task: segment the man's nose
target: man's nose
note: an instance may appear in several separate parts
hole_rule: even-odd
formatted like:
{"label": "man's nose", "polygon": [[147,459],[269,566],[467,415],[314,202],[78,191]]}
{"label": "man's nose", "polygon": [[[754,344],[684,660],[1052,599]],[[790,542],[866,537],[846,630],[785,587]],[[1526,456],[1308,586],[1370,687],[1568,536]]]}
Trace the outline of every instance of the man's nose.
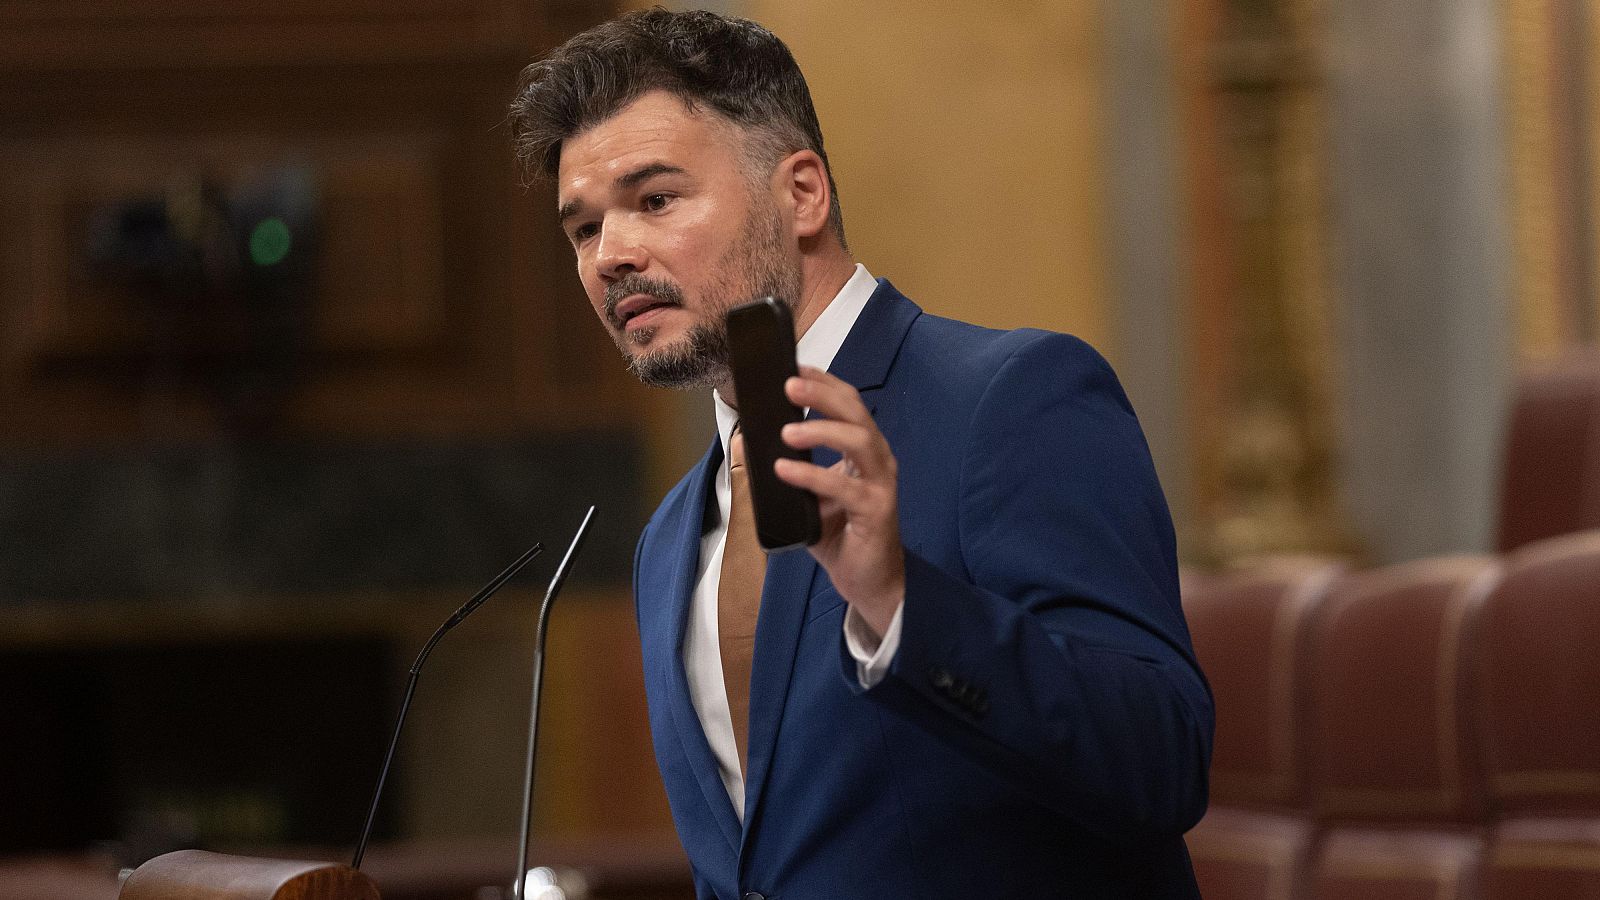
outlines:
{"label": "man's nose", "polygon": [[596,268],[603,279],[614,280],[632,272],[640,271],[645,268],[648,258],[639,233],[624,220],[614,218],[602,223],[595,259]]}

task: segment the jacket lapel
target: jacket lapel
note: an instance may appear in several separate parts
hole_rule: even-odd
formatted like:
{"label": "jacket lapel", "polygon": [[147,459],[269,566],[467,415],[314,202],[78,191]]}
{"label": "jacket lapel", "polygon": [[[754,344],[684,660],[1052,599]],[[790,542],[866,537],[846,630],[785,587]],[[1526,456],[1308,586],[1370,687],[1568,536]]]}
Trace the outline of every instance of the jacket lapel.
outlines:
{"label": "jacket lapel", "polygon": [[757,625],[748,716],[748,752],[749,770],[746,774],[745,815],[745,836],[748,840],[769,771],[795,660],[795,650],[802,628],[810,589],[818,567],[811,554],[802,549],[770,556]]}
{"label": "jacket lapel", "polygon": [[[749,840],[756,822],[779,736],[779,730],[796,661],[795,656],[814,582],[824,575],[808,551],[796,550],[769,557],[754,649],[749,717],[749,770],[746,774],[745,841]],[[910,326],[922,310],[881,278],[877,287],[828,370],[857,388],[869,410],[877,415],[878,394]],[[814,463],[825,467],[837,462],[840,455],[823,447],[813,452]],[[818,662],[837,667],[836,658]]]}
{"label": "jacket lapel", "polygon": [[720,465],[723,453],[719,442],[713,441],[711,448],[694,471],[682,497],[682,505],[674,521],[677,532],[673,555],[673,572],[670,584],[670,621],[674,630],[669,668],[670,709],[684,753],[714,818],[728,843],[729,850],[737,853],[740,837],[740,825],[720,776],[717,764],[692,703],[683,658],[683,644],[687,630],[690,603],[696,579],[705,510],[711,492],[714,474]]}
{"label": "jacket lapel", "polygon": [[871,396],[886,383],[889,372],[911,326],[922,310],[897,290],[885,279],[879,279],[879,285],[862,312],[829,368],[830,372],[856,387],[872,407]]}

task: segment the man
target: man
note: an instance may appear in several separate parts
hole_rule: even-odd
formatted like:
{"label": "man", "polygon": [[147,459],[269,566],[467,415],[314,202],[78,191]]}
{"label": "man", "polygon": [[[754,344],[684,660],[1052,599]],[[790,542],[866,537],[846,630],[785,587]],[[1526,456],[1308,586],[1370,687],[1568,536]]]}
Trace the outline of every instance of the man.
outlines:
{"label": "man", "polygon": [[[816,116],[801,72],[779,39],[750,21],[657,9],[620,18],[576,37],[527,69],[512,111],[521,155],[534,170],[555,178],[560,217],[590,301],[637,376],[654,385],[713,389],[719,433],[705,457],[662,502],[638,543],[635,592],[655,752],[701,898],[1197,897],[1181,836],[1204,812],[1213,711],[1179,608],[1172,527],[1140,430],[1116,379],[1099,355],[1074,338],[1039,331],[995,332],[931,316],[851,259]],[[755,548],[722,317],[733,306],[770,293],[793,309],[802,371],[785,389],[811,415],[783,433],[789,445],[815,450],[816,465],[780,460],[778,476],[819,496],[824,535],[813,548],[763,558]]]}

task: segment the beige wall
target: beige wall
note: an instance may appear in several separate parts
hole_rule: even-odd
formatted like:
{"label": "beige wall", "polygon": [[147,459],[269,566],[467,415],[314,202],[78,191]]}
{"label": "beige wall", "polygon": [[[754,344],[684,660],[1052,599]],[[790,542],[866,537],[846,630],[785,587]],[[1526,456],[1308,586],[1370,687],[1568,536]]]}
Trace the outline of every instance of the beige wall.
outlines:
{"label": "beige wall", "polygon": [[[763,22],[791,46],[811,86],[841,195],[848,239],[857,259],[891,281],[930,311],[995,327],[1035,326],[1077,334],[1119,362],[1108,285],[1106,213],[1103,200],[1101,24],[1095,4],[1064,1],[935,4],[889,0],[869,4],[842,0],[728,0],[701,3],[665,2],[669,8],[706,8]],[[662,494],[702,452],[712,428],[710,404],[702,395],[658,393],[651,415],[652,480]],[[648,8],[656,0],[623,0],[623,9]]]}
{"label": "beige wall", "polygon": [[762,22],[790,44],[810,82],[843,201],[847,234],[858,259],[935,312],[994,326],[1032,325],[1075,333],[1114,355],[1109,329],[1102,191],[1100,75],[1096,4],[1063,2],[948,3],[747,0],[722,7]]}

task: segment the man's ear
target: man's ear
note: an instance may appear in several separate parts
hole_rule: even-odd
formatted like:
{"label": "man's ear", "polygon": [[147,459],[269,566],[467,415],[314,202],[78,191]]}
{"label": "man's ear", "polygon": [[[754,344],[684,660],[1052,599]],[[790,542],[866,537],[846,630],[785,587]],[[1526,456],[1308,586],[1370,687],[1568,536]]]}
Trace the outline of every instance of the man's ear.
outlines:
{"label": "man's ear", "polygon": [[827,226],[830,211],[831,193],[826,168],[820,157],[813,150],[800,150],[780,162],[774,174],[780,194],[792,209],[795,232],[798,237],[807,238],[820,234]]}

